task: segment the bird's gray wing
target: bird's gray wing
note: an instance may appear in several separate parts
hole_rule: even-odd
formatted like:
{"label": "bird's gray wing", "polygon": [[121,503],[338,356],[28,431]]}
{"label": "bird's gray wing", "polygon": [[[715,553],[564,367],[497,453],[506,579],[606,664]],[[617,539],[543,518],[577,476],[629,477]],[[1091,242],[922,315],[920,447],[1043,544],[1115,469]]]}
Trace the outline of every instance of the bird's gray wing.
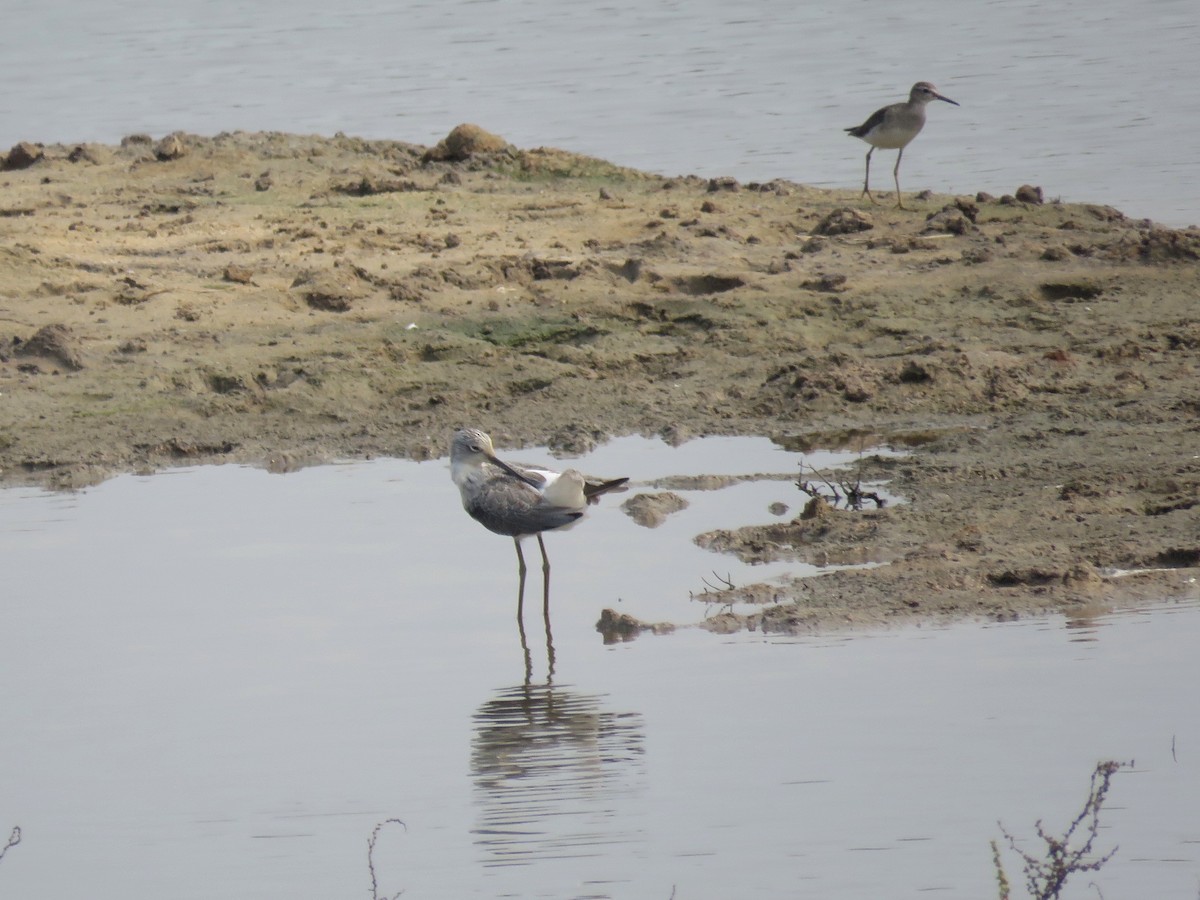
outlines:
{"label": "bird's gray wing", "polygon": [[888,107],[883,107],[875,111],[862,125],[843,129],[852,136],[861,138],[883,122],[887,112]]}
{"label": "bird's gray wing", "polygon": [[529,535],[568,525],[582,516],[581,511],[544,504],[536,489],[509,478],[496,478],[485,481],[472,494],[465,506],[470,515],[492,532],[509,536]]}

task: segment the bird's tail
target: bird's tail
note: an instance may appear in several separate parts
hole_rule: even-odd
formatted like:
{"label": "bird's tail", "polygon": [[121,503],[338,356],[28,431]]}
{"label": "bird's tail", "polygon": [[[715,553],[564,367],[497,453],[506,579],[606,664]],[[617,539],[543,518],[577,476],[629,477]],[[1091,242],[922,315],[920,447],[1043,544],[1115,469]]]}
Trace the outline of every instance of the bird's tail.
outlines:
{"label": "bird's tail", "polygon": [[628,477],[614,479],[600,482],[586,482],[584,486],[584,493],[589,503],[597,502],[598,498],[602,495],[606,493],[623,490],[628,481]]}

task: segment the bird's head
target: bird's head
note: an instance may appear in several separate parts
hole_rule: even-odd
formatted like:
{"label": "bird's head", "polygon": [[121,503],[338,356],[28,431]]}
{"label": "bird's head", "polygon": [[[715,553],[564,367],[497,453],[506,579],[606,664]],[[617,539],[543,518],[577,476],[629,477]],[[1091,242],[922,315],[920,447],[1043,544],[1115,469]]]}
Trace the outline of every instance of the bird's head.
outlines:
{"label": "bird's head", "polygon": [[923,81],[915,84],[912,88],[910,94],[910,101],[926,103],[936,100],[941,100],[949,103],[953,105],[961,105],[954,101],[939,93],[933,84]]}
{"label": "bird's head", "polygon": [[464,428],[455,432],[452,441],[450,454],[452,462],[480,462],[484,459],[495,460],[495,453],[493,444],[488,434],[474,428]]}

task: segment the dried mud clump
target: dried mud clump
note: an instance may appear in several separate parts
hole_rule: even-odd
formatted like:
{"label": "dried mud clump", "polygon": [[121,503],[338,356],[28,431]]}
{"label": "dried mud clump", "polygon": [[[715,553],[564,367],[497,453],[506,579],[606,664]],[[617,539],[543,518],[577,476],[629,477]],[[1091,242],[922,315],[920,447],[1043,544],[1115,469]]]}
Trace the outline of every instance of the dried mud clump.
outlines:
{"label": "dried mud clump", "polygon": [[1160,228],[1151,228],[1146,233],[1141,243],[1138,257],[1147,262],[1184,261],[1192,262],[1200,260],[1200,230],[1190,229],[1184,231]]}
{"label": "dried mud clump", "polygon": [[622,503],[622,509],[639,525],[649,528],[655,528],[664,523],[669,515],[687,508],[688,501],[674,492],[667,491],[653,494],[644,493],[636,495]]}
{"label": "dried mud clump", "polygon": [[44,158],[44,149],[42,145],[24,141],[13,146],[7,155],[2,158],[2,164],[1,168],[9,170],[16,170],[28,168]]}
{"label": "dried mud clump", "polygon": [[[70,328],[61,324],[51,324],[40,329],[30,338],[14,347],[15,354],[27,358],[40,358],[55,362],[70,370],[81,370],[84,364],[79,342]],[[37,371],[36,365],[31,363],[28,371]]]}
{"label": "dried mud clump", "polygon": [[322,270],[302,273],[295,278],[291,285],[311,308],[331,312],[347,312],[352,308],[355,302],[365,297],[366,291],[353,276],[341,271]]}
{"label": "dried mud clump", "polygon": [[1016,189],[1015,198],[1018,202],[1040,205],[1044,202],[1044,192],[1042,188],[1043,187],[1025,184]]}
{"label": "dried mud clump", "polygon": [[510,146],[502,137],[489,132],[477,125],[465,123],[457,126],[440,142],[426,153],[423,161],[463,161],[473,156],[502,152]]}
{"label": "dried mud clump", "polygon": [[668,623],[647,623],[626,613],[618,612],[610,608],[604,608],[596,625],[596,630],[601,633],[606,644],[631,641],[643,632],[649,631],[655,634],[666,634],[674,631],[674,626]]}
{"label": "dried mud clump", "polygon": [[160,161],[170,161],[180,159],[188,153],[188,148],[181,133],[176,132],[166,136],[154,147],[154,156]]}
{"label": "dried mud clump", "polygon": [[848,208],[839,208],[826,215],[813,230],[815,235],[831,236],[849,234],[870,230],[875,227],[872,218],[866,213],[856,209]]}

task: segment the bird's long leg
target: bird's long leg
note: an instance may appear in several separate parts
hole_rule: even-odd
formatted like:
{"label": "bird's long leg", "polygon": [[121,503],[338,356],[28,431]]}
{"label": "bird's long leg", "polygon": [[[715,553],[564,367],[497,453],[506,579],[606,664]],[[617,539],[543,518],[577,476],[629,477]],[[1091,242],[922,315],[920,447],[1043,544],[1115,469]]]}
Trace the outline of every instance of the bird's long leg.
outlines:
{"label": "bird's long leg", "polygon": [[541,534],[539,533],[537,537],[543,560],[544,591],[543,596],[543,614],[548,623],[549,615],[550,568],[549,561]]}
{"label": "bird's long leg", "polygon": [[896,189],[897,202],[898,208],[903,209],[900,187],[898,177],[898,173],[903,152],[903,148],[900,148],[894,170],[894,177]]}
{"label": "bird's long leg", "polygon": [[555,654],[554,650],[549,609],[550,591],[550,566],[541,534],[537,535],[543,558],[544,591],[543,598],[543,613],[547,651],[548,679],[553,677],[555,665]]}
{"label": "bird's long leg", "polygon": [[867,196],[873,204],[877,202],[869,190],[869,176],[871,156],[875,148],[872,146],[868,151],[866,158],[865,173],[864,186],[862,194]]}
{"label": "bird's long leg", "polygon": [[519,538],[514,537],[514,543],[518,560],[519,583],[517,613],[518,621],[523,631],[523,598],[526,574],[526,565],[524,560]]}

